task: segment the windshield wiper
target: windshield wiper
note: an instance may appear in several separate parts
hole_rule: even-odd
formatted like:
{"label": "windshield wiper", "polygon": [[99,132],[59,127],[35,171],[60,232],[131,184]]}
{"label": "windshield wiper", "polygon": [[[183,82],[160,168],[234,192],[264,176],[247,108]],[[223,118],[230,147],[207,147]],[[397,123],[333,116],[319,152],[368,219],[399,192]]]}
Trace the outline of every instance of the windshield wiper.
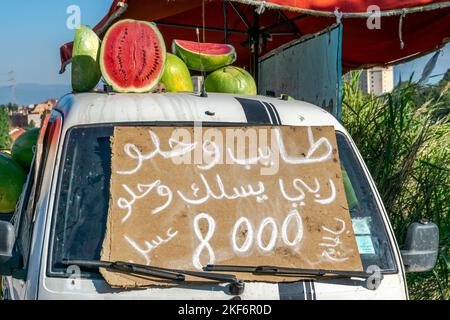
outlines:
{"label": "windshield wiper", "polygon": [[150,266],[127,262],[119,261],[114,262],[97,260],[63,260],[61,263],[67,266],[74,265],[81,267],[92,268],[104,268],[131,274],[136,274],[181,282],[186,281],[185,276],[186,275],[230,284],[230,293],[234,295],[239,295],[243,293],[245,286],[244,282],[236,278],[236,275],[214,273],[206,272],[164,268],[160,267]]}
{"label": "windshield wiper", "polygon": [[[292,275],[318,277],[326,276],[347,277],[358,277],[367,279],[372,275],[363,271],[343,271],[331,270],[315,269],[317,270],[310,269],[290,268],[286,267],[270,266],[247,266],[225,265],[208,265],[203,268],[204,271],[240,272],[247,273],[252,273],[256,275],[288,275],[286,276]],[[380,275],[382,280],[382,275]]]}
{"label": "windshield wiper", "polygon": [[152,276],[158,278],[177,281],[184,281],[186,277],[182,274],[173,272],[167,272],[162,270],[158,270],[150,267],[144,268],[140,265],[120,261],[116,262],[89,260],[65,260],[61,263],[67,266],[75,265],[80,267],[93,268],[105,268],[126,273],[133,273],[141,275]]}

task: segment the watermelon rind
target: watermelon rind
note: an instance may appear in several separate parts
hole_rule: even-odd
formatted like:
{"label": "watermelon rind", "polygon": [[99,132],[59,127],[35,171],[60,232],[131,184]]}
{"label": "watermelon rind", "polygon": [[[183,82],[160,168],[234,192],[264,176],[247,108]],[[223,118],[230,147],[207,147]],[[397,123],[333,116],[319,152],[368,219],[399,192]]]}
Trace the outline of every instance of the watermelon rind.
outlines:
{"label": "watermelon rind", "polygon": [[14,212],[17,202],[20,197],[24,183],[25,183],[27,174],[20,164],[15,161],[12,157],[4,153],[0,152],[0,213],[3,214],[10,213]]}
{"label": "watermelon rind", "polygon": [[101,73],[99,63],[100,41],[96,33],[87,26],[83,25],[80,25],[75,32],[72,55],[72,88],[74,92],[88,92],[95,88],[101,79]]}
{"label": "watermelon rind", "polygon": [[191,77],[189,70],[184,62],[179,57],[167,52],[164,72],[161,79],[161,83],[163,83],[167,92],[193,92],[193,85]]}
{"label": "watermelon rind", "polygon": [[[188,68],[195,71],[200,71],[211,72],[223,67],[233,64],[237,58],[236,50],[232,45],[224,44],[222,45],[230,51],[225,54],[210,54],[205,51],[200,53],[197,51],[193,51],[183,47],[179,41],[175,39],[172,43],[172,52],[181,58],[186,64]],[[205,43],[201,46],[209,44]]]}
{"label": "watermelon rind", "polygon": [[29,170],[31,165],[34,154],[35,145],[36,145],[40,130],[39,128],[34,128],[20,135],[14,142],[11,151],[12,156],[24,169]]}
{"label": "watermelon rind", "polygon": [[217,70],[213,72],[208,75],[205,81],[205,88],[207,92],[211,92],[228,93],[234,94],[257,95],[257,89],[255,81],[251,75],[245,70],[241,68],[233,66],[227,66]]}
{"label": "watermelon rind", "polygon": [[116,83],[109,76],[105,66],[104,67],[103,59],[105,52],[106,45],[109,35],[113,28],[121,24],[126,23],[134,23],[136,22],[148,24],[152,28],[159,39],[159,41],[163,58],[162,64],[165,65],[166,55],[166,48],[164,39],[161,33],[157,27],[155,23],[146,21],[135,20],[131,19],[124,19],[119,21],[110,27],[104,36],[100,50],[100,69],[104,80],[107,84],[111,86],[114,91],[121,93],[142,93],[149,92],[157,86],[161,79],[163,72],[164,68],[163,67],[157,78],[146,86],[144,87],[136,87],[132,86],[128,87],[123,87]]}

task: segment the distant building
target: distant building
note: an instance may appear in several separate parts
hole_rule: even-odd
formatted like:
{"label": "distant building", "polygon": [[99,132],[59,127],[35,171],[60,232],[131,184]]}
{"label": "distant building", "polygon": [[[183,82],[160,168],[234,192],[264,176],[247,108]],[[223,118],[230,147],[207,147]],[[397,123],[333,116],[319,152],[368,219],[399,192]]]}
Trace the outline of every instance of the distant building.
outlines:
{"label": "distant building", "polygon": [[41,125],[41,115],[38,113],[29,113],[27,117],[28,125],[34,124],[34,127],[38,127],[38,129]]}
{"label": "distant building", "polygon": [[15,110],[10,110],[9,113],[10,116],[15,115],[27,115],[29,111],[29,108],[24,106],[20,106]]}
{"label": "distant building", "polygon": [[26,130],[20,127],[16,127],[9,132],[9,137],[10,135],[11,142],[13,142],[22,134],[26,132]]}
{"label": "distant building", "polygon": [[10,128],[22,127],[26,127],[28,124],[28,114],[20,112],[12,112],[10,115]]}
{"label": "distant building", "polygon": [[57,101],[53,99],[37,104],[30,110],[29,109],[28,120],[28,124],[29,124],[33,121],[36,127],[40,127],[41,125],[41,120],[44,114],[51,111],[53,107],[55,107],[57,103]]}
{"label": "distant building", "polygon": [[380,95],[385,93],[390,92],[394,89],[394,70],[393,66],[385,68],[381,67],[376,67],[369,69],[363,70],[360,80],[361,88],[364,94],[369,94]]}
{"label": "distant building", "polygon": [[30,111],[31,114],[37,114],[42,115],[47,111],[51,111],[54,106],[56,106],[57,101],[53,99],[52,99],[45,102],[34,105],[34,109],[33,107]]}
{"label": "distant building", "polygon": [[37,104],[26,107],[19,107],[16,111],[11,111],[9,115],[10,117],[10,128],[24,127],[28,127],[32,122],[36,128],[41,126],[41,120],[43,116],[46,112],[50,112],[54,106],[56,106],[57,101],[53,99]]}

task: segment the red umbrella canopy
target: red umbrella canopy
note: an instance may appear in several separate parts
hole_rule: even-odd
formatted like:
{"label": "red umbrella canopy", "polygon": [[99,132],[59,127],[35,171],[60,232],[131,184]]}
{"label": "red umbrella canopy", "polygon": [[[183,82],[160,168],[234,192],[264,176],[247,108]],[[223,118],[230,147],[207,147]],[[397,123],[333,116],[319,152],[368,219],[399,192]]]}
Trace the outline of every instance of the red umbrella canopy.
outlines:
{"label": "red umbrella canopy", "polygon": [[[450,2],[425,0],[321,0],[268,0],[264,1],[248,0],[115,0],[106,16],[94,29],[101,35],[110,24],[116,20],[127,18],[157,22],[169,49],[173,39],[197,40],[196,27],[201,29],[200,39],[207,42],[230,43],[235,46],[239,57],[237,64],[253,69],[255,55],[250,54],[257,45],[260,49],[256,57],[304,35],[315,33],[339,21],[343,24],[343,40],[342,55],[344,71],[362,67],[387,64],[404,60],[435,50],[450,40]],[[71,56],[71,44],[66,44],[61,49],[61,57],[63,65],[69,61]]]}

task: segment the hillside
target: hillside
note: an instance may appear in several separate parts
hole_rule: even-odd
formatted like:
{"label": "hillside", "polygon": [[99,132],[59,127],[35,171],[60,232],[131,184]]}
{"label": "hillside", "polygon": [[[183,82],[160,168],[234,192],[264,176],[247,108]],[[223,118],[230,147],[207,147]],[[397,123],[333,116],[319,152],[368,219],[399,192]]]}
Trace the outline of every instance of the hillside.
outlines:
{"label": "hillside", "polygon": [[[30,83],[26,84],[18,84],[16,87],[16,103],[20,105],[26,105],[38,103],[50,99],[57,99],[71,91],[71,87],[68,85],[51,85],[33,84]],[[9,102],[12,102],[11,91],[10,87],[2,86],[0,89],[0,104],[5,104]]]}

